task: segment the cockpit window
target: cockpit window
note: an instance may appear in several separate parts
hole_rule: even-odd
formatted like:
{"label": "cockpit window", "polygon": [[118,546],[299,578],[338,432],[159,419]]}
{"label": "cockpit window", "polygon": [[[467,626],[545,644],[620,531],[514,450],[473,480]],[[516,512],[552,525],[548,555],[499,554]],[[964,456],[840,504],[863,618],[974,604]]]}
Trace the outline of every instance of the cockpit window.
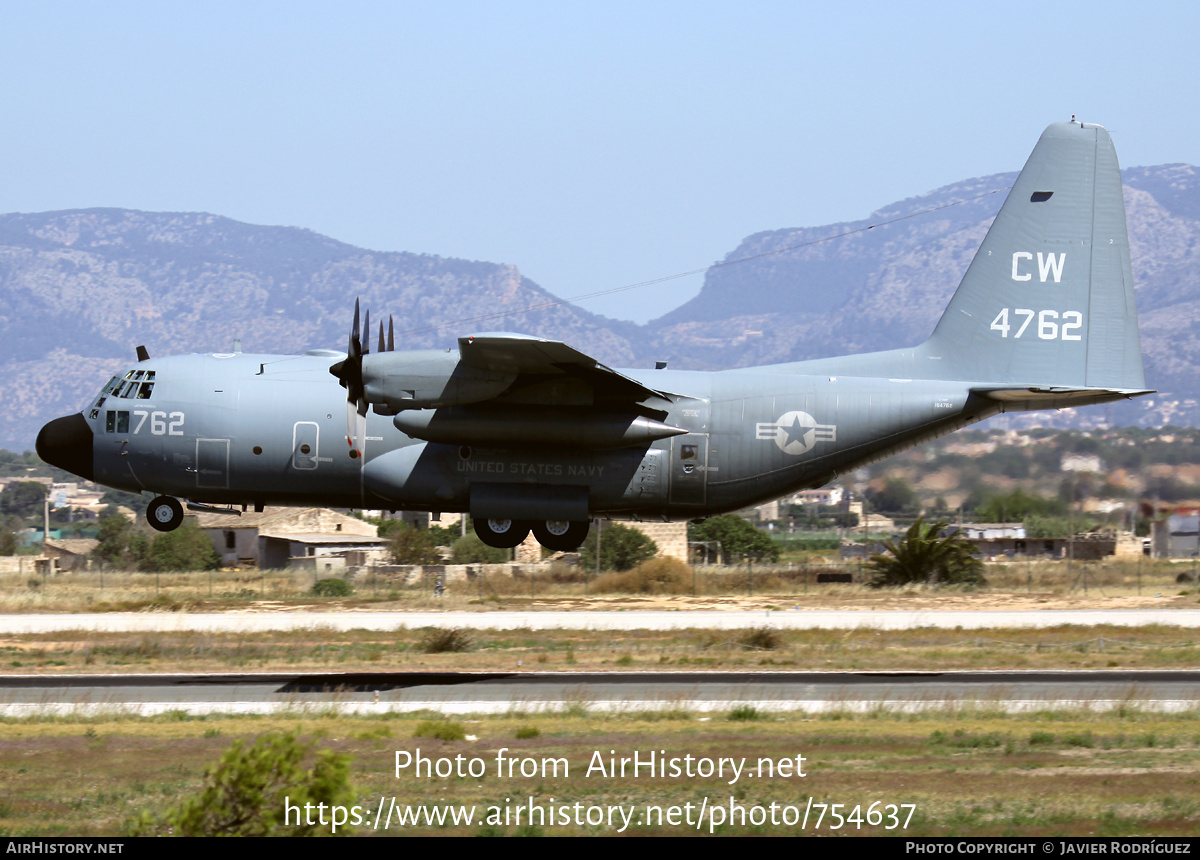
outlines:
{"label": "cockpit window", "polygon": [[[107,398],[148,400],[152,398],[155,382],[156,372],[152,370],[130,370],[122,377],[115,376],[106,384],[89,412],[89,417],[95,419],[99,417],[100,411]],[[125,432],[117,428],[113,411],[106,414],[106,432]]]}
{"label": "cockpit window", "polygon": [[127,411],[118,411],[110,410],[106,412],[106,417],[105,432],[128,433],[130,424],[130,413]]}

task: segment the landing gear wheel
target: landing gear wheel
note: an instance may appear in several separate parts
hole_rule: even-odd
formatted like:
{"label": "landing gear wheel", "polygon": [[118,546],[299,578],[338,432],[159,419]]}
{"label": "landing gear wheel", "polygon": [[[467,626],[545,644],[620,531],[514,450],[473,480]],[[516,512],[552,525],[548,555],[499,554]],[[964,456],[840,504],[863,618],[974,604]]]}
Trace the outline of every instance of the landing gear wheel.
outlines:
{"label": "landing gear wheel", "polygon": [[587,537],[590,529],[590,521],[579,521],[551,520],[535,522],[532,529],[537,540],[544,547],[555,552],[568,552],[577,549]]}
{"label": "landing gear wheel", "polygon": [[146,517],[151,527],[158,531],[169,532],[179,527],[183,519],[183,507],[177,499],[165,496],[158,496],[151,501],[146,511]]}
{"label": "landing gear wheel", "polygon": [[528,535],[530,528],[530,524],[526,522],[506,519],[475,519],[474,528],[481,541],[489,546],[497,548],[513,548],[520,544]]}

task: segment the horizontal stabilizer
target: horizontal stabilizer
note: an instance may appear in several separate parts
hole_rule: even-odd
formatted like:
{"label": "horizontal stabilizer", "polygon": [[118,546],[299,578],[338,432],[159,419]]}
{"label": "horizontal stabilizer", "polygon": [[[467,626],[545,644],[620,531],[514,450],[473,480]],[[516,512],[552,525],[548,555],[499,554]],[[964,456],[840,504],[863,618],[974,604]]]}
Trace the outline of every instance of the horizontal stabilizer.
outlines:
{"label": "horizontal stabilizer", "polygon": [[978,386],[971,389],[973,394],[1002,403],[1010,410],[1019,408],[1023,410],[1056,409],[1117,401],[1155,393],[1153,390],[1137,389],[1047,387],[1039,386],[1021,387]]}

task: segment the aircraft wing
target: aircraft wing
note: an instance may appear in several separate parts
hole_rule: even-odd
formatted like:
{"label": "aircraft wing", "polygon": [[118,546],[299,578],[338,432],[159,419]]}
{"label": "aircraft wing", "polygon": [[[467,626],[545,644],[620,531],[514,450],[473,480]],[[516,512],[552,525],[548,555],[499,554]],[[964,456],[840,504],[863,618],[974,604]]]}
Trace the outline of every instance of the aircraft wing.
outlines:
{"label": "aircraft wing", "polygon": [[478,370],[496,373],[536,376],[565,375],[583,380],[612,397],[638,402],[653,398],[672,401],[672,395],[648,387],[639,382],[612,369],[562,342],[509,333],[489,333],[459,338],[460,357],[463,364]]}

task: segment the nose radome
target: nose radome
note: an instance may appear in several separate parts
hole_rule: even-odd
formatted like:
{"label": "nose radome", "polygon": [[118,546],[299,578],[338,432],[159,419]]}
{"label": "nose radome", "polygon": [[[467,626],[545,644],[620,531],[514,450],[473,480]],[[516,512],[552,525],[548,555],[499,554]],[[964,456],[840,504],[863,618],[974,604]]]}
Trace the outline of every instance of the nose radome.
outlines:
{"label": "nose radome", "polygon": [[78,414],[57,418],[44,425],[37,436],[36,445],[37,454],[42,460],[88,480],[93,480],[93,433],[82,414]]}

